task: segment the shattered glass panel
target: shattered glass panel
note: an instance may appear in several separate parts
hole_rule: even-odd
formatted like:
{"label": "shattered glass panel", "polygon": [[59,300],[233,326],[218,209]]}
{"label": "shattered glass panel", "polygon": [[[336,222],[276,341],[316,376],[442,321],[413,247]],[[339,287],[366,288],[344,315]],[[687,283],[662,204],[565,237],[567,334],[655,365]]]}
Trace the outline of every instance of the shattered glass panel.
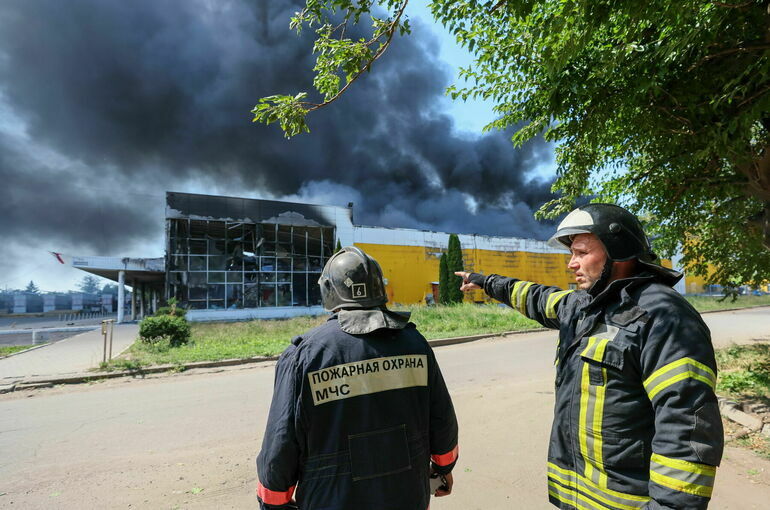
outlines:
{"label": "shattered glass panel", "polygon": [[228,309],[238,309],[243,308],[243,286],[239,284],[240,285],[226,285],[226,305]]}
{"label": "shattered glass panel", "polygon": [[293,298],[292,306],[307,306],[308,299],[307,292],[307,273],[294,273],[292,276]]}
{"label": "shattered glass panel", "polygon": [[307,253],[307,239],[309,228],[307,227],[293,227],[292,236],[292,252],[295,257],[304,257]]}
{"label": "shattered glass panel", "polygon": [[225,272],[209,272],[207,273],[208,277],[208,283],[225,283]]}
{"label": "shattered glass panel", "polygon": [[205,300],[207,295],[207,288],[203,286],[198,287],[188,286],[189,294],[189,299],[191,300],[200,299]]}
{"label": "shattered glass panel", "polygon": [[175,254],[187,254],[189,251],[189,246],[188,239],[184,238],[172,238],[170,241],[171,252]]}
{"label": "shattered glass panel", "polygon": [[224,255],[225,253],[226,242],[224,240],[216,239],[208,239],[208,255]]}
{"label": "shattered glass panel", "polygon": [[310,257],[308,258],[309,270],[312,271],[321,271],[323,268],[322,262],[320,257]]}
{"label": "shattered glass panel", "polygon": [[291,292],[291,288],[290,284],[277,284],[277,306],[292,306]]}
{"label": "shattered glass panel", "polygon": [[190,271],[205,271],[207,268],[207,261],[205,256],[190,256],[189,261],[190,267]]}
{"label": "shattered glass panel", "polygon": [[225,286],[223,285],[214,284],[208,286],[208,295],[209,301],[216,300],[224,300],[225,292]]}
{"label": "shattered glass panel", "polygon": [[260,284],[259,289],[260,289],[259,293],[260,297],[259,304],[260,307],[272,307],[276,306],[275,284]]}
{"label": "shattered glass panel", "polygon": [[308,266],[307,263],[307,258],[305,257],[297,257],[293,258],[293,270],[296,272],[301,272],[306,271]]}
{"label": "shattered glass panel", "polygon": [[276,259],[273,257],[261,257],[261,272],[272,272],[276,270],[275,261]]}
{"label": "shattered glass panel", "polygon": [[331,257],[334,251],[335,245],[334,233],[334,229],[330,228],[322,228],[323,248],[323,257],[326,258]]}
{"label": "shattered glass panel", "polygon": [[207,247],[207,243],[205,239],[189,239],[190,253],[193,254],[197,254],[204,255],[208,253]]}
{"label": "shattered glass panel", "polygon": [[171,271],[169,274],[169,284],[174,285],[181,285],[186,283],[186,279],[187,272]]}
{"label": "shattered glass panel", "polygon": [[320,278],[321,274],[319,273],[309,273],[308,276],[308,282],[309,304],[310,306],[319,305],[321,304],[321,296],[320,287],[317,282]]}
{"label": "shattered glass panel", "polygon": [[252,254],[244,253],[243,266],[244,271],[256,271],[259,269],[257,257]]}
{"label": "shattered glass panel", "polygon": [[[320,303],[320,293],[316,281],[326,259],[333,253],[335,240],[333,228],[285,225],[270,223],[244,223],[237,220],[211,220],[169,219],[169,252],[167,256],[169,285],[172,293],[178,293],[185,298],[180,300],[183,305],[198,308],[221,308],[271,306],[305,306]],[[204,202],[196,203],[196,208],[211,204],[214,208],[205,215],[212,217],[244,218],[246,203],[238,199],[232,203],[208,196]],[[264,216],[255,213],[253,218],[275,218],[283,214],[282,204],[276,203],[271,206],[277,209]],[[183,200],[185,194],[179,194],[179,200]],[[240,211],[234,216],[229,212]]]}
{"label": "shattered glass panel", "polygon": [[243,266],[244,257],[243,242],[237,242],[229,241],[227,244],[227,270],[242,270]]}
{"label": "shattered glass panel", "polygon": [[259,306],[259,284],[251,284],[253,285],[245,284],[244,287],[244,308],[255,308]]}
{"label": "shattered glass panel", "polygon": [[208,271],[221,271],[226,269],[226,260],[227,260],[225,256],[217,255],[219,256],[213,256],[209,257],[208,266]]}
{"label": "shattered glass panel", "polygon": [[207,304],[206,300],[195,300],[191,299],[188,303],[188,307],[191,309],[205,309],[207,308]]}
{"label": "shattered glass panel", "polygon": [[187,271],[188,267],[187,260],[187,255],[176,255],[170,257],[169,270],[174,271]]}

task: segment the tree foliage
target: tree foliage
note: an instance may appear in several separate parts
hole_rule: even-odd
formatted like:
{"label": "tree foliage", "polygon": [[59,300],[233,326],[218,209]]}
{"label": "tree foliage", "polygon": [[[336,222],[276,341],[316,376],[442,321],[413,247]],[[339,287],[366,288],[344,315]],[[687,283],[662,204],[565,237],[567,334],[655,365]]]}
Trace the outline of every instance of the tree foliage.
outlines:
{"label": "tree foliage", "polygon": [[40,291],[38,287],[34,282],[34,281],[30,280],[30,281],[26,287],[25,290],[26,293],[35,294],[40,294]]}
{"label": "tree foliage", "polygon": [[446,255],[447,273],[447,284],[448,282],[447,297],[449,303],[462,303],[464,295],[460,288],[462,284],[462,278],[453,273],[464,270],[461,247],[458,236],[450,233]]}
{"label": "tree foliage", "polygon": [[98,294],[100,290],[98,278],[91,275],[85,275],[82,279],[77,285],[81,292],[89,294]]}
{"label": "tree foliage", "polygon": [[439,304],[445,305],[450,303],[449,298],[449,274],[447,266],[447,253],[442,253],[439,263]]}
{"label": "tree foliage", "polygon": [[[430,2],[432,13],[475,57],[475,63],[459,72],[466,85],[450,87],[448,91],[456,99],[481,98],[494,102],[497,116],[486,129],[519,127],[512,140],[517,146],[538,135],[556,143],[557,177],[554,187],[560,198],[543,205],[538,215],[553,218],[571,209],[579,197],[590,196],[624,205],[644,218],[659,251],[668,256],[681,249],[686,269],[705,275],[713,268],[709,281],[725,285],[743,282],[756,284],[770,278],[770,18],[767,0],[730,3],[710,1],[618,0],[447,0]],[[307,93],[263,98],[255,109],[255,121],[279,122],[288,136],[307,130],[305,114],[334,100],[383,53],[395,33],[409,31],[403,12],[408,1],[374,1],[308,0],[305,9],[291,20],[293,29],[317,25],[315,84],[324,101],[306,103]],[[343,37],[349,22],[357,23],[372,18],[372,39],[352,41]],[[386,11],[387,17],[376,17],[371,13]]]}
{"label": "tree foliage", "polygon": [[[278,122],[287,137],[309,131],[305,118],[307,113],[332,103],[356,80],[371,69],[371,65],[384,54],[396,33],[405,34],[411,31],[409,21],[402,15],[408,2],[393,0],[378,2],[389,12],[393,11],[391,16],[381,16],[374,13],[375,2],[368,0],[328,0],[324,1],[307,0],[306,6],[291,18],[290,28],[299,34],[305,27],[314,28],[317,36],[313,51],[318,55],[316,60],[314,86],[323,99],[313,102],[308,99],[308,93],[300,92],[295,95],[275,95],[262,98],[252,111],[255,122],[273,123]],[[355,39],[348,37],[350,25],[360,24],[363,18],[369,20],[372,35]]]}
{"label": "tree foliage", "polygon": [[106,284],[102,287],[101,292],[101,294],[111,294],[115,296],[117,296],[119,292],[117,284]]}

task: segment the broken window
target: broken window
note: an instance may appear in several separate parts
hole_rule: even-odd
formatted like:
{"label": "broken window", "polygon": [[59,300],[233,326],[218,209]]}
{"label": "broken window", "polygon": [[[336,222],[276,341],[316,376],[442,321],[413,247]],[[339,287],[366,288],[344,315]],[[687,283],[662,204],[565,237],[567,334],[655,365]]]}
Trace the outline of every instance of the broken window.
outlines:
{"label": "broken window", "polygon": [[168,219],[169,253],[167,257],[169,292],[178,298],[182,306],[195,309],[226,309],[286,306],[311,306],[320,304],[320,293],[317,283],[321,269],[334,250],[334,229],[327,227],[300,227],[270,223],[261,224],[208,220]]}

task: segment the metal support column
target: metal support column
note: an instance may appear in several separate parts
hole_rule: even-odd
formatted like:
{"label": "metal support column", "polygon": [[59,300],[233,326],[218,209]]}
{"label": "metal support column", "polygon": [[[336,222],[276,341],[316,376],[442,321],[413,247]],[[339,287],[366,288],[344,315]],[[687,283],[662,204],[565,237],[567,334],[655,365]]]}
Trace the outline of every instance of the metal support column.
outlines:
{"label": "metal support column", "polygon": [[125,298],[125,271],[120,270],[119,273],[118,296],[117,321],[118,323],[122,323],[124,320]]}
{"label": "metal support column", "polygon": [[144,282],[139,285],[139,315],[140,319],[145,319],[145,293],[146,287]]}
{"label": "metal support column", "polygon": [[135,278],[132,282],[131,305],[131,311],[130,316],[132,321],[136,320],[136,308],[137,286]]}

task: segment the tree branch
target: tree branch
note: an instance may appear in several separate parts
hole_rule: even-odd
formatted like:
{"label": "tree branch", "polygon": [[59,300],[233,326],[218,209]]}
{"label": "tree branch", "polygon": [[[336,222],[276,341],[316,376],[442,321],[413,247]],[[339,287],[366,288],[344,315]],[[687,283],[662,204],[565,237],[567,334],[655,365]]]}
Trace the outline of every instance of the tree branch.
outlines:
{"label": "tree branch", "polygon": [[[321,103],[302,102],[300,104],[307,107],[305,111],[310,112],[326,106],[338,99],[350,86],[354,82],[366,71],[370,69],[371,65],[383,55],[389,46],[397,28],[400,20],[404,12],[409,0],[404,0],[400,7],[396,11],[393,21],[389,24],[388,28],[382,35],[387,34],[387,39],[377,51],[373,57],[347,82],[345,86],[340,89],[333,97]],[[372,44],[380,38],[376,37],[365,43],[368,45]]]}
{"label": "tree branch", "polygon": [[708,55],[704,57],[699,61],[692,65],[688,70],[688,72],[711,60],[721,57],[737,53],[743,53],[770,49],[770,44],[759,44],[761,45],[739,47],[727,49],[714,54]]}
{"label": "tree branch", "polygon": [[764,94],[769,91],[770,91],[770,86],[768,86],[738,104],[737,108],[741,108],[745,104],[749,103],[758,97]]}
{"label": "tree branch", "polygon": [[717,2],[715,1],[710,3],[712,3],[712,4],[720,7],[731,8],[743,8],[751,5],[755,3],[754,1],[748,1],[741,4],[729,4],[721,2]]}
{"label": "tree branch", "polygon": [[490,14],[493,13],[503,6],[507,1],[508,0],[501,0],[495,4],[489,11]]}

